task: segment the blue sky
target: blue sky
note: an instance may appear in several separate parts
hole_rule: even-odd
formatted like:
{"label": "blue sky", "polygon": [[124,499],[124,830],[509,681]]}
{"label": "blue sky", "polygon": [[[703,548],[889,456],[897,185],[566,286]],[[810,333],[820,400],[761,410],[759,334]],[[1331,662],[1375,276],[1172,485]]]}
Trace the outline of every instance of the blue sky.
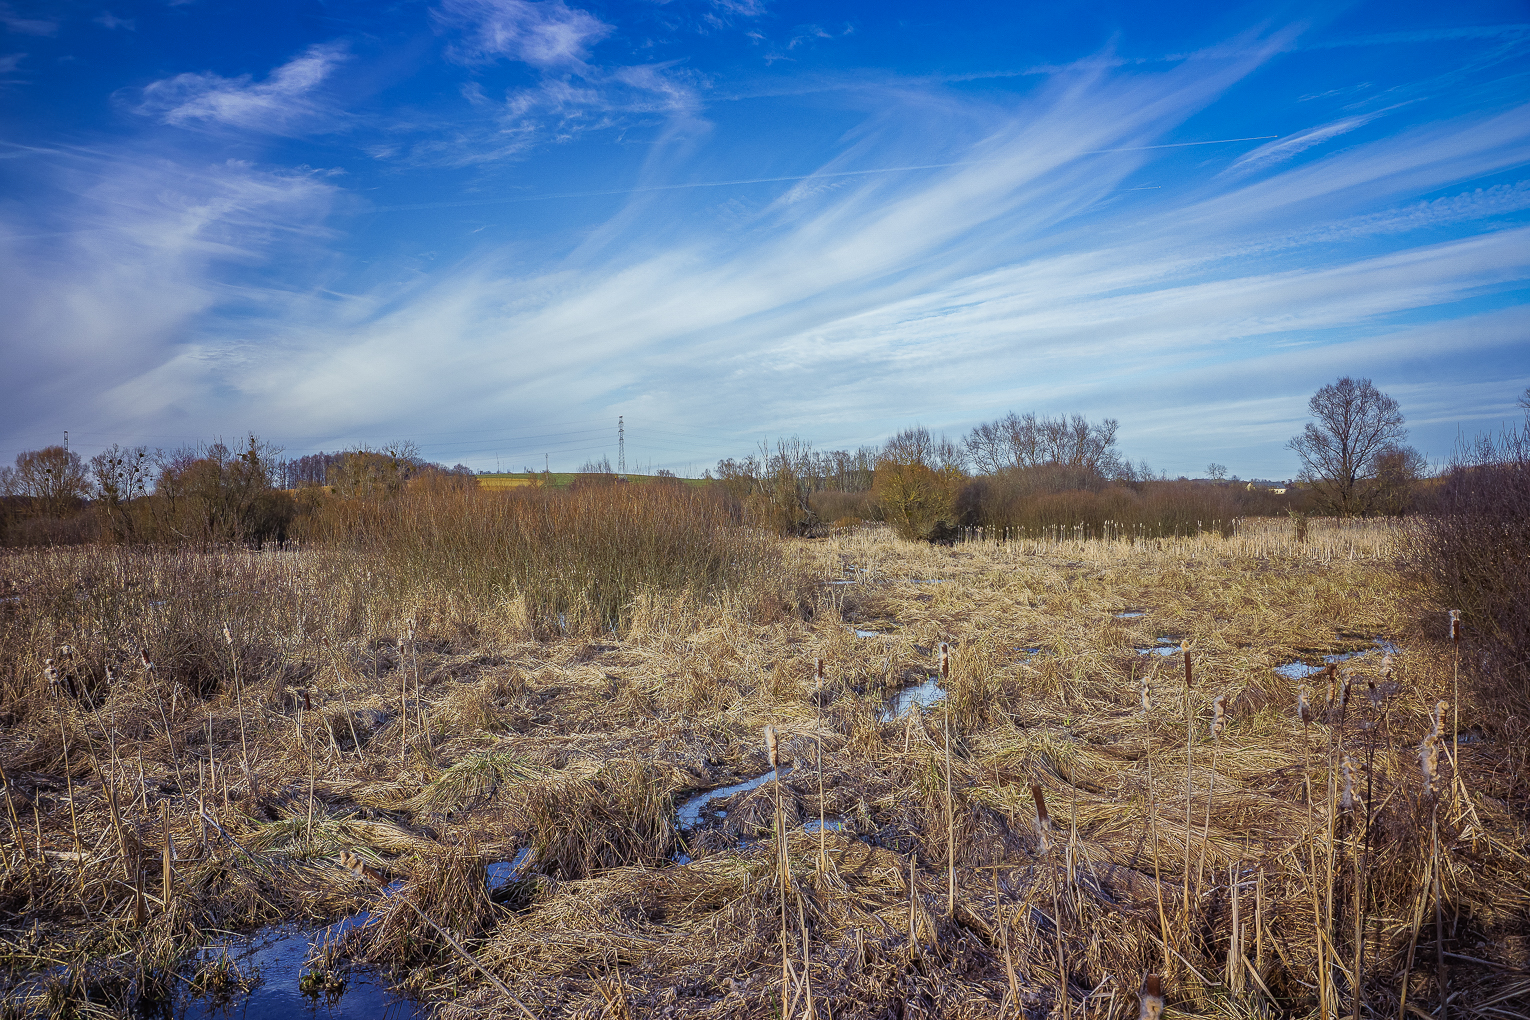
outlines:
{"label": "blue sky", "polygon": [[481,468],[572,467],[615,448],[615,418],[626,416],[629,466],[699,471],[770,436],[797,433],[824,449],[874,443],[914,421],[954,436],[1011,410],[1117,417],[1123,452],[1175,474],[1198,474],[1213,460],[1244,476],[1289,477],[1310,393],[1341,375],[1367,376],[1403,404],[1415,444],[1440,461],[1457,438],[1519,419],[1513,402],[1530,380],[1530,12],[1524,3],[907,5],[684,0],[622,4],[526,0],[114,3],[0,1],[0,459],[70,436],[82,453],[116,442],[166,447],[253,431],[295,454],[412,438],[429,458]]}

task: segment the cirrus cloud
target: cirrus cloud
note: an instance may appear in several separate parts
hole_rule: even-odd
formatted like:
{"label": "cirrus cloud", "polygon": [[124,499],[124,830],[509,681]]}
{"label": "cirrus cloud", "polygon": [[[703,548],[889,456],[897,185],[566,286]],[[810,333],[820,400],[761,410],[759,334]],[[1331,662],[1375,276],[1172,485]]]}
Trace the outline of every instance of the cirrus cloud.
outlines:
{"label": "cirrus cloud", "polygon": [[264,82],[254,82],[249,74],[229,79],[213,73],[185,73],[151,83],[143,89],[137,113],[157,117],[164,123],[182,127],[217,125],[280,135],[312,129],[334,118],[334,111],[322,102],[317,92],[349,56],[342,44],[317,44],[271,72]]}
{"label": "cirrus cloud", "polygon": [[569,7],[559,0],[447,0],[438,11],[438,17],[447,24],[468,29],[464,39],[451,48],[452,57],[464,63],[491,62],[504,56],[541,69],[582,65],[588,59],[590,46],[611,34],[612,28],[584,10]]}

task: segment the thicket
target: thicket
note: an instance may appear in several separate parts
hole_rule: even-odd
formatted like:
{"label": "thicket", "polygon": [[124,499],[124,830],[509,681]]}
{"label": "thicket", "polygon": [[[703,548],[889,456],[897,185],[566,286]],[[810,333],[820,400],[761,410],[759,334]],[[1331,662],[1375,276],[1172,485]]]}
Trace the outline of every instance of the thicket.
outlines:
{"label": "thicket", "polygon": [[1457,451],[1449,470],[1408,532],[1406,560],[1438,605],[1460,610],[1465,632],[1461,665],[1485,693],[1507,698],[1516,712],[1530,707],[1530,421],[1496,439],[1483,437]]}

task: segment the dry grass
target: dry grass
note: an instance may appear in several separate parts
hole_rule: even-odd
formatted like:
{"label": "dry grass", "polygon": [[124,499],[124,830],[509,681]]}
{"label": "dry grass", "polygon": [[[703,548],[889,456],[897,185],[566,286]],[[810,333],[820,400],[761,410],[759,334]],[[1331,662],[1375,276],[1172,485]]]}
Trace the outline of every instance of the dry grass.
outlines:
{"label": "dry grass", "polygon": [[[1419,754],[1437,699],[1453,700],[1450,650],[1427,634],[1389,565],[1391,532],[1314,523],[1301,543],[1290,525],[1161,542],[914,545],[868,529],[783,546],[790,568],[827,580],[796,614],[743,599],[646,590],[630,599],[622,638],[536,640],[522,622],[477,616],[438,587],[402,595],[332,554],[31,552],[0,559],[0,699],[7,804],[0,943],[12,1006],[62,1013],[72,1004],[126,1013],[144,975],[161,982],[212,929],[333,915],[377,902],[376,889],[338,863],[342,851],[404,887],[345,947],[454,1017],[782,1017],[784,917],[787,1006],[823,1017],[1133,1016],[1145,974],[1161,974],[1170,1014],[1220,1016],[1350,1014],[1359,962],[1361,1013],[1397,1016],[1401,1000],[1433,1016],[1443,958],[1452,1016],[1521,1016],[1530,985],[1523,724],[1484,718],[1468,699],[1456,707],[1468,742],[1444,740],[1434,792],[1424,790]],[[783,779],[712,805],[695,833],[674,830],[674,805],[688,795],[766,772],[762,727],[774,726]],[[1312,726],[1294,718],[1299,683],[1273,672],[1275,664],[1365,648],[1345,663],[1351,694],[1311,677]],[[951,644],[947,701],[911,723],[880,718],[889,694],[938,672],[940,643]],[[528,873],[490,898],[483,867],[534,847]],[[1137,654],[1166,636],[1191,645],[1196,681],[1187,691],[1181,657]],[[174,847],[171,906],[162,879],[166,821]],[[845,821],[840,832],[804,833],[820,817]],[[1226,706],[1221,736],[1210,734],[1216,697]],[[1032,785],[1052,816],[1043,840]],[[242,766],[240,698],[253,775]],[[1377,636],[1403,647],[1384,667]],[[1354,806],[1341,808],[1347,754]]]}

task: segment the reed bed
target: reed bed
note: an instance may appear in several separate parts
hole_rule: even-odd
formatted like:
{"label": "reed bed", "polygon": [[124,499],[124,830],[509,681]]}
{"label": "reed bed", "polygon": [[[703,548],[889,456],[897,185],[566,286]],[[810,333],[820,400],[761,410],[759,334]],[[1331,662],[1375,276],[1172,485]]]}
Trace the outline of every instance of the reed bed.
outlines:
{"label": "reed bed", "polygon": [[[0,937],[4,1006],[15,1015],[128,1014],[152,992],[220,978],[190,955],[217,930],[375,909],[330,955],[381,970],[444,1017],[816,1017],[1521,1016],[1530,993],[1530,893],[1522,721],[1487,717],[1455,683],[1453,647],[1389,566],[1390,531],[1310,525],[1304,542],[1281,531],[1145,543],[915,545],[871,529],[782,546],[783,571],[819,583],[772,602],[649,587],[628,599],[620,632],[552,635],[431,585],[399,588],[353,553],[35,551],[0,559],[0,761],[5,771]],[[675,807],[689,795],[765,774],[776,763],[777,779],[706,806],[695,830],[678,830]],[[928,711],[888,719],[889,697],[939,674],[947,697]],[[487,866],[530,849],[529,861],[508,883],[492,886]],[[1351,653],[1327,672],[1288,677],[1275,666]]]}

